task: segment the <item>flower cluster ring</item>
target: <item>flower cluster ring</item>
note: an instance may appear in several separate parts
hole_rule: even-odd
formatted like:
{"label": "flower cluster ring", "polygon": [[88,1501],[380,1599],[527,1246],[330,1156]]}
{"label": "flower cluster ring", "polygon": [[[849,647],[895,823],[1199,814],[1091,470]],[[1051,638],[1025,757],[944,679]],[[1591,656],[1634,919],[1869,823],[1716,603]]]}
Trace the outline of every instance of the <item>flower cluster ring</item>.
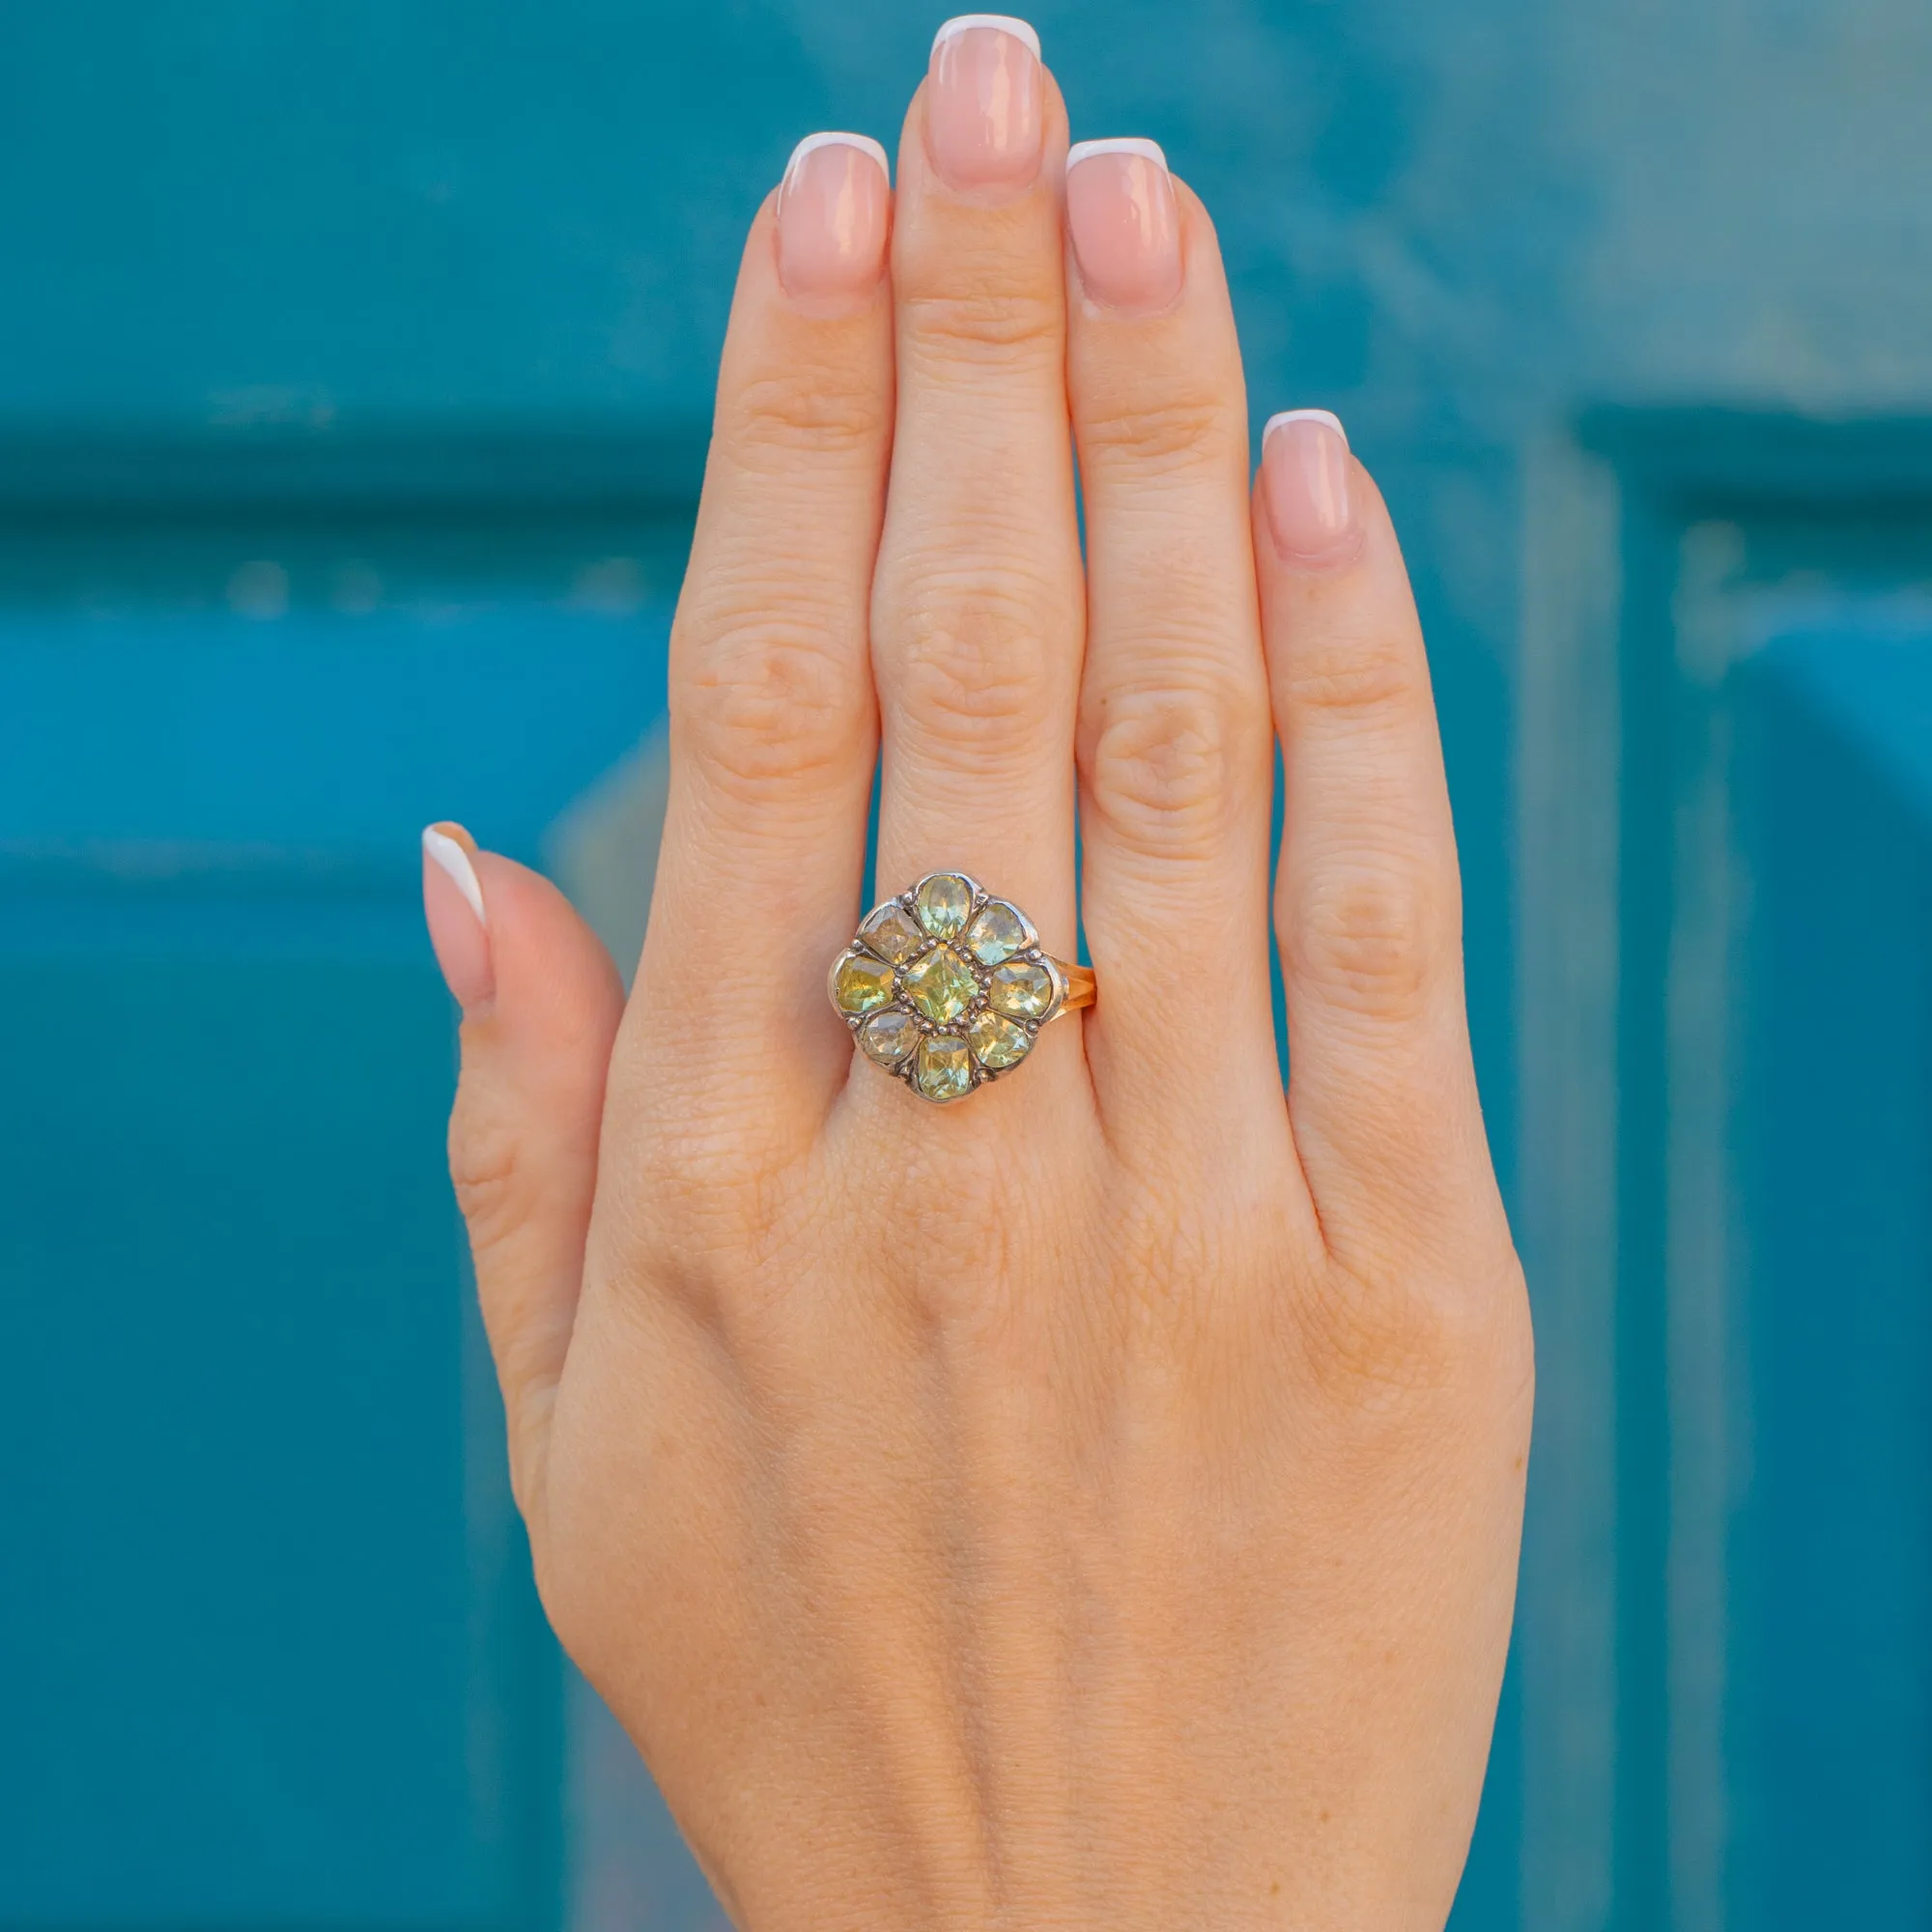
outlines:
{"label": "flower cluster ring", "polygon": [[868,1060],[936,1104],[955,1100],[1022,1064],[1042,1026],[1094,1002],[1095,984],[1092,970],[1044,953],[1032,922],[1011,902],[988,894],[963,872],[940,871],[926,874],[912,889],[872,908],[830,971],[829,996]]}

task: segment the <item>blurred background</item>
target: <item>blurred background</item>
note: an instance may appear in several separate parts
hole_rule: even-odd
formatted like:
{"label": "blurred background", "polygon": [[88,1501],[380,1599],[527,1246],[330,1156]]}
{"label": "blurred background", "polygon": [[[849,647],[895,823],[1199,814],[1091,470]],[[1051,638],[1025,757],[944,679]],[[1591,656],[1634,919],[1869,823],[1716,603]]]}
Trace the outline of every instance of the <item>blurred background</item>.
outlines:
{"label": "blurred background", "polygon": [[[664,642],[699,480],[709,385],[743,229],[800,134],[831,126],[893,136],[941,14],[879,0],[19,0],[0,6],[0,1928],[680,1932],[722,1924],[622,1737],[562,1663],[533,1604],[440,1150],[454,1032],[418,917],[416,830],[442,815],[561,878],[622,953],[636,954],[661,798]],[[1543,1374],[1518,1639],[1457,1932],[1697,1932],[1932,1925],[1932,14],[1919,0],[1640,0],[1596,9],[1506,0],[1049,0],[1034,13],[1080,135],[1151,134],[1218,216],[1247,346],[1253,409],[1335,408],[1396,506],[1431,639],[1467,876],[1469,985],[1489,1122],[1531,1274]]]}

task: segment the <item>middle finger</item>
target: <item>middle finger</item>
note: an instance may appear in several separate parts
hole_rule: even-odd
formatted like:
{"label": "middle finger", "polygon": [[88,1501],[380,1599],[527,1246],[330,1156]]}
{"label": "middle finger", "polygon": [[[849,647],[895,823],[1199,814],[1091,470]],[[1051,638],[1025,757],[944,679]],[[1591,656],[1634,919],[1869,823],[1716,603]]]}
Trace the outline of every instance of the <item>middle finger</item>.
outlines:
{"label": "middle finger", "polygon": [[986,15],[943,26],[902,137],[894,253],[898,396],[893,465],[872,606],[872,647],[881,716],[883,775],[879,848],[879,889],[895,892],[928,869],[960,867],[1031,913],[1048,949],[1071,957],[1074,930],[1072,744],[1083,631],[1083,602],[1064,361],[1065,327],[1060,198],[1066,141],[1065,109],[1024,23]]}

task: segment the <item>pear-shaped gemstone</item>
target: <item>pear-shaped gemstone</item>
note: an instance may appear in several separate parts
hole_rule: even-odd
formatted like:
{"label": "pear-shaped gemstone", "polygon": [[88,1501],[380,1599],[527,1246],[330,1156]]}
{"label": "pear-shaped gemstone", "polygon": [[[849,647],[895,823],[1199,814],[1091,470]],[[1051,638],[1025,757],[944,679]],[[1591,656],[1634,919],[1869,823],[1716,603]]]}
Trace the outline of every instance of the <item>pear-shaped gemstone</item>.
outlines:
{"label": "pear-shaped gemstone", "polygon": [[921,1012],[936,1025],[946,1025],[964,1012],[978,991],[978,984],[966,962],[951,946],[937,945],[903,975],[905,990]]}
{"label": "pear-shaped gemstone", "polygon": [[1034,961],[1021,959],[1009,961],[997,967],[990,976],[987,998],[996,1012],[1011,1017],[1037,1019],[1046,1013],[1053,1001],[1054,989],[1052,977],[1045,967]]}
{"label": "pear-shaped gemstone", "polygon": [[927,876],[917,889],[915,900],[919,921],[926,932],[939,939],[951,939],[960,931],[971,909],[973,893],[970,883],[963,877],[949,873],[936,873]]}
{"label": "pear-shaped gemstone", "polygon": [[994,1012],[983,1009],[974,1015],[968,1027],[968,1037],[974,1055],[983,1066],[995,1071],[1013,1066],[1026,1055],[1034,1040],[1024,1028]]}
{"label": "pear-shaped gemstone", "polygon": [[883,1065],[897,1066],[920,1042],[922,1032],[916,1019],[900,1008],[892,1008],[875,1013],[864,1023],[858,1036],[861,1046],[870,1059]]}
{"label": "pear-shaped gemstone", "polygon": [[888,900],[873,910],[860,927],[860,938],[872,951],[895,965],[902,965],[917,955],[928,943],[927,937],[909,912],[897,900]]}
{"label": "pear-shaped gemstone", "polygon": [[927,1098],[938,1101],[953,1100],[969,1092],[973,1084],[972,1065],[967,1041],[952,1037],[933,1037],[923,1040],[920,1048],[914,1075],[917,1088]]}
{"label": "pear-shaped gemstone", "polygon": [[890,1003],[894,996],[894,967],[865,951],[853,950],[841,957],[834,971],[832,988],[834,1002],[840,1011],[850,1015],[866,1014]]}
{"label": "pear-shaped gemstone", "polygon": [[1004,901],[991,900],[980,911],[966,933],[965,945],[983,965],[994,966],[1006,961],[1032,942],[1032,936],[1024,920],[1017,910]]}

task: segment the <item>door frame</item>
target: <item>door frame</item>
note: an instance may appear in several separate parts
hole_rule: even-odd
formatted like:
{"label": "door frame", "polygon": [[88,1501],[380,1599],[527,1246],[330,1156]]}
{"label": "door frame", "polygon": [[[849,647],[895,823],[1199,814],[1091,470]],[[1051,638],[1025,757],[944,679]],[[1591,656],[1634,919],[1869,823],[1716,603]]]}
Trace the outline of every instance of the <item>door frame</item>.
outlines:
{"label": "door frame", "polygon": [[[1768,595],[1745,566],[1752,533],[1798,520],[1902,519],[1932,527],[1932,419],[1825,418],[1730,409],[1603,406],[1580,411],[1527,452],[1516,786],[1519,1088],[1517,1220],[1537,1317],[1540,1396],[1521,1589],[1522,1920],[1533,1932],[1720,1932],[1728,1914],[1725,1740],[1731,1547],[1747,1464],[1749,1414],[1736,1295],[1744,1257],[1729,1129],[1731,1011],[1747,891],[1732,825],[1732,740],[1719,688],[1737,659],[1765,641]],[[1787,612],[1804,586],[1787,582],[1776,593]]]}

